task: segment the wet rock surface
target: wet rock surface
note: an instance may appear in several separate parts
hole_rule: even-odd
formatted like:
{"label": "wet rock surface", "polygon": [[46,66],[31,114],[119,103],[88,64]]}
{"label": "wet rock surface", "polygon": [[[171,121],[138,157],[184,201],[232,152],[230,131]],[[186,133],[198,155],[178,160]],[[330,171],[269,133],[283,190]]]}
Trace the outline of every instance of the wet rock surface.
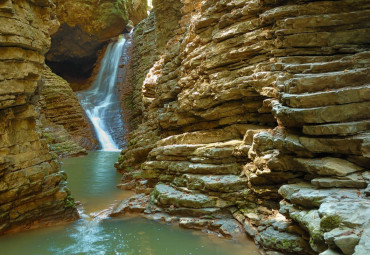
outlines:
{"label": "wet rock surface", "polygon": [[[171,224],[177,224],[181,227],[189,229],[201,230],[207,232],[231,239],[240,240],[245,237],[245,231],[239,222],[232,218],[225,211],[213,210],[213,208],[208,208],[192,209],[191,207],[201,207],[205,204],[200,204],[201,200],[209,203],[213,203],[198,194],[197,198],[191,197],[183,193],[179,193],[170,187],[163,185],[159,185],[153,195],[138,194],[121,202],[113,208],[110,216],[117,216],[127,214],[133,214],[142,213],[145,218]],[[177,211],[174,207],[168,208],[164,208],[158,205],[163,205],[163,200],[170,201],[167,199],[173,199],[179,206]],[[187,206],[190,200],[192,206]],[[154,195],[160,192],[163,192],[159,195]],[[181,205],[185,205],[187,207],[181,207]]]}

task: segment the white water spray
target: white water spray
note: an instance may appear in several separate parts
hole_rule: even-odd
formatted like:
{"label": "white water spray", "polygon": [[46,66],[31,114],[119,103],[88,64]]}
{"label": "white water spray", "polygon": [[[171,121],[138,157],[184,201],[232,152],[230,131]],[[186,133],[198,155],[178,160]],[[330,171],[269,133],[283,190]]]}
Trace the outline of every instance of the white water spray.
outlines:
{"label": "white water spray", "polygon": [[111,118],[114,117],[116,121],[115,121],[114,125],[123,125],[119,112],[117,91],[115,87],[117,76],[119,63],[122,53],[123,47],[126,41],[124,37],[122,35],[117,42],[113,42],[108,45],[105,55],[102,61],[100,69],[96,79],[91,87],[87,90],[78,93],[78,97],[82,106],[95,129],[98,139],[103,151],[119,151],[119,147],[112,137],[112,133],[114,128]]}

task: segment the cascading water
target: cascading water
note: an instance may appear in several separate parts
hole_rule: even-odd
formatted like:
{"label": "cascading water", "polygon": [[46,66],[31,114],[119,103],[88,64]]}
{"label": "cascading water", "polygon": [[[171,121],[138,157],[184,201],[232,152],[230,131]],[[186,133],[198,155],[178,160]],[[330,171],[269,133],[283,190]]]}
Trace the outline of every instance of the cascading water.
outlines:
{"label": "cascading water", "polygon": [[96,79],[91,87],[87,90],[78,93],[79,100],[88,117],[94,126],[98,140],[103,151],[120,151],[118,138],[113,137],[113,134],[117,128],[124,126],[121,119],[119,103],[116,87],[117,75],[122,52],[126,41],[124,37],[120,36],[117,42],[111,42],[108,46],[104,57],[102,61],[100,69]]}
{"label": "cascading water", "polygon": [[[115,188],[121,177],[114,169],[113,165],[120,152],[110,152],[118,149],[123,143],[121,139],[123,128],[117,91],[115,87],[120,65],[126,65],[129,59],[126,53],[131,41],[121,37],[118,41],[110,44],[102,61],[99,73],[92,87],[88,90],[79,93],[78,96],[83,107],[94,126],[103,151],[90,152],[86,157],[66,159],[64,161],[63,168],[69,176],[68,185],[75,197],[81,202],[78,208],[82,219],[65,226],[0,237],[1,255],[33,254],[44,255],[54,254],[58,255],[97,254],[120,254],[124,255],[135,254],[200,254],[204,255],[245,254],[246,246],[242,246],[235,243],[227,243],[217,244],[204,237],[194,235],[190,232],[180,231],[175,228],[138,218],[130,218],[110,219],[109,216],[113,206],[124,199],[133,196],[129,191],[123,192]],[[247,252],[249,254],[259,254],[252,241]],[[119,70],[122,72],[118,75],[123,78],[126,74],[124,70]]]}
{"label": "cascading water", "polygon": [[[123,129],[123,125],[120,112],[120,107],[118,98],[116,85],[119,66],[126,40],[124,36],[120,36],[116,42],[112,42],[108,45],[97,76],[92,86],[87,90],[78,93],[77,95],[82,106],[94,127],[99,142],[102,150],[107,152],[98,152],[97,157],[94,157],[98,166],[100,160],[98,159],[105,155],[100,153],[109,153],[105,156],[118,156],[112,151],[120,151],[119,147],[120,139],[113,135],[122,133]],[[81,241],[81,236],[86,236],[82,241],[83,245],[78,242],[62,250],[53,250],[57,254],[73,254],[77,250],[83,253],[88,253],[92,246],[99,242],[107,237],[101,233],[102,231],[101,222],[107,218],[112,208],[107,209],[90,214],[86,213],[84,207],[79,207],[79,213],[82,219],[79,224],[75,226],[75,231],[71,236],[71,238]],[[96,178],[102,173],[103,165],[96,174]]]}

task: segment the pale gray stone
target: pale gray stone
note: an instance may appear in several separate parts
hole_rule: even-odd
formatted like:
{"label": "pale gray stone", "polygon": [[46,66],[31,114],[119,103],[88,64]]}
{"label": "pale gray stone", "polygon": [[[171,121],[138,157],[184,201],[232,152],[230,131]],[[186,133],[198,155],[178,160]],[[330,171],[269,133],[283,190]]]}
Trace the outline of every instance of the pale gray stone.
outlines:
{"label": "pale gray stone", "polygon": [[331,249],[329,249],[321,253],[319,254],[321,255],[341,255],[341,253],[339,253]]}
{"label": "pale gray stone", "polygon": [[334,240],[335,243],[341,250],[345,255],[350,255],[354,253],[355,246],[358,244],[360,238],[355,234],[351,234],[349,235],[345,235],[337,237]]}
{"label": "pale gray stone", "polygon": [[365,188],[367,185],[367,183],[362,176],[361,173],[353,173],[355,174],[351,174],[344,177],[330,178],[316,178],[312,180],[311,179],[311,183],[317,187],[326,188]]}
{"label": "pale gray stone", "polygon": [[366,255],[370,254],[370,219],[367,224],[364,227],[363,232],[360,239],[359,243],[355,248],[355,250],[354,255]]}

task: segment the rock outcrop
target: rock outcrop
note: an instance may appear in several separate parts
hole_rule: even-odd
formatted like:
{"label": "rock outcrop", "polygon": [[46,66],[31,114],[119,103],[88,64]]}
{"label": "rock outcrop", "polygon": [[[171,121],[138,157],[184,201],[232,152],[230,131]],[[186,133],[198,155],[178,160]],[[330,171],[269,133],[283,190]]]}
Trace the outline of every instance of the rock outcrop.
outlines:
{"label": "rock outcrop", "polygon": [[39,111],[38,104],[39,90],[44,63],[44,56],[50,45],[50,33],[58,25],[54,17],[54,5],[49,1],[28,1],[0,1],[0,120],[0,234],[37,227],[43,225],[54,224],[73,220],[78,217],[69,191],[65,185],[66,175],[60,171],[58,162],[52,158],[45,139],[41,139],[40,130],[38,125]]}
{"label": "rock outcrop", "polygon": [[80,104],[76,95],[69,85],[69,83],[62,78],[52,72],[49,67],[45,66],[42,74],[43,80],[43,84],[40,90],[41,98],[40,96],[41,112],[44,116],[41,121],[43,126],[43,133],[44,137],[48,138],[48,143],[51,144],[51,148],[59,155],[64,157],[69,156],[78,155],[86,153],[85,149],[88,150],[98,149],[98,143],[93,132],[93,127],[89,122]]}
{"label": "rock outcrop", "polygon": [[[370,31],[369,24],[370,0],[312,1],[226,0],[190,1],[176,1],[177,11],[164,13],[165,5],[173,1],[154,1],[154,29],[145,34],[139,29],[135,32],[133,44],[139,45],[133,58],[153,48],[153,57],[146,63],[155,62],[150,66],[133,65],[131,73],[146,72],[145,80],[136,78],[131,80],[134,96],[134,104],[139,107],[134,117],[142,122],[132,131],[127,149],[123,151],[116,168],[123,173],[122,189],[134,188],[139,193],[150,194],[151,205],[161,208],[141,210],[146,213],[159,211],[180,217],[180,222],[189,222],[188,216],[195,217],[187,226],[206,227],[213,224],[201,222],[205,218],[216,220],[225,216],[225,211],[240,223],[244,230],[266,249],[278,251],[284,254],[366,254],[369,250],[369,165],[369,81]],[[159,28],[165,17],[176,22],[177,26],[171,25],[172,37],[164,39],[158,36],[166,33]],[[155,45],[164,45],[163,50],[155,51]],[[131,211],[127,205],[121,212]],[[153,38],[162,42],[144,41]]]}
{"label": "rock outcrop", "polygon": [[158,49],[156,45],[155,20],[155,16],[153,12],[147,18],[136,26],[135,31],[132,36],[135,37],[128,40],[130,44],[127,49],[128,58],[121,62],[121,66],[119,75],[118,86],[120,93],[122,107],[121,107],[124,112],[125,122],[129,131],[133,131],[142,120],[143,103],[142,100],[142,83],[149,70],[158,58]]}

